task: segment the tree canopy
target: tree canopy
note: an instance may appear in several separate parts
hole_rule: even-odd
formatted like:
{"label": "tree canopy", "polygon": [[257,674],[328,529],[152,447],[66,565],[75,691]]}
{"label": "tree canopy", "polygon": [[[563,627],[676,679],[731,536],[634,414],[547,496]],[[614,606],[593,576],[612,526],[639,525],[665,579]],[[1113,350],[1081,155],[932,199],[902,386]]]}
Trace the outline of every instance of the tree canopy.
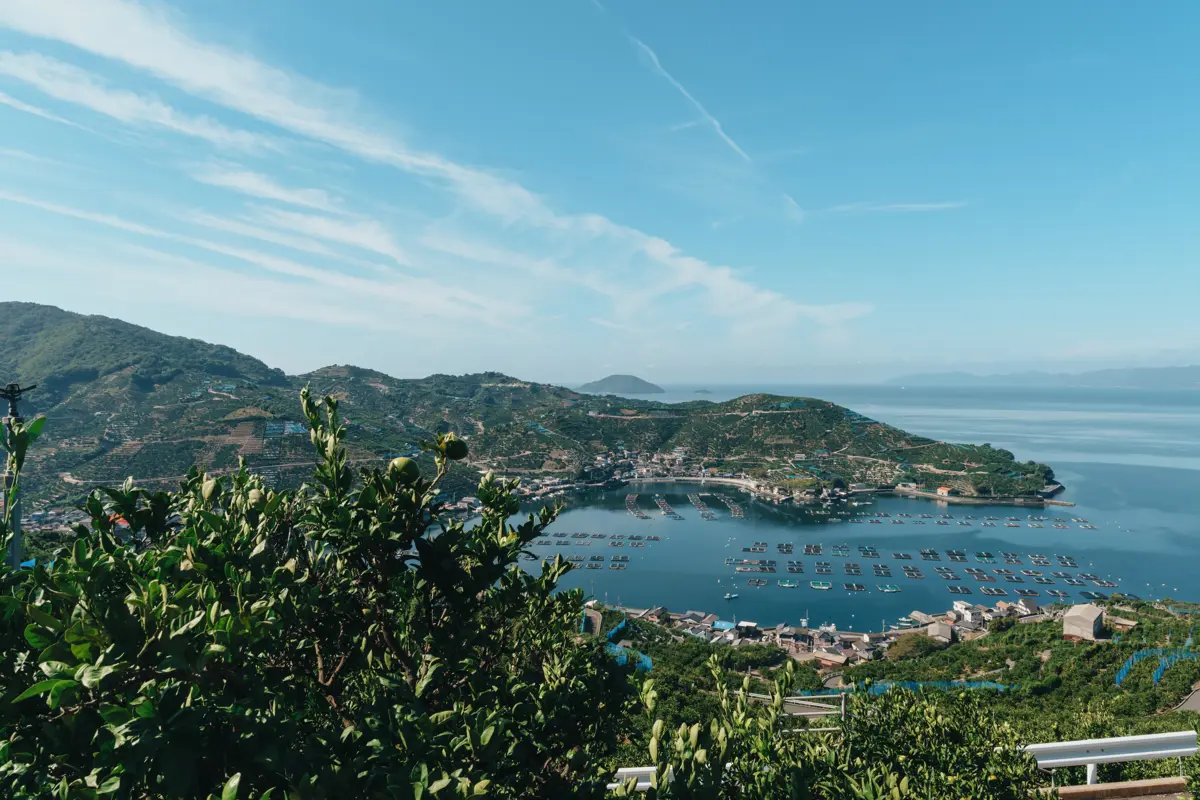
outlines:
{"label": "tree canopy", "polygon": [[[435,466],[427,478],[418,461],[398,457],[385,468],[351,470],[336,399],[316,403],[306,389],[300,396],[317,458],[312,480],[293,491],[274,491],[244,467],[228,478],[192,471],[174,492],[150,492],[133,484],[93,491],[84,504],[89,517],[51,562],[20,570],[0,566],[0,794],[6,798],[301,799],[313,798],[600,797],[627,744],[643,743],[638,761],[656,767],[654,798],[812,798],[1025,797],[1038,780],[1032,762],[1018,751],[1016,734],[974,697],[889,692],[881,698],[855,697],[834,731],[815,733],[784,711],[784,696],[816,676],[769,651],[748,650],[735,660],[710,650],[705,680],[687,649],[662,659],[667,674],[642,683],[605,653],[602,639],[581,633],[582,593],[555,589],[570,565],[557,558],[527,572],[517,562],[556,517],[549,508],[516,524],[515,483],[484,476],[477,489],[483,515],[471,526],[447,517],[437,492],[453,461],[467,456],[465,442],[446,433],[422,445]],[[3,439],[9,467],[18,473],[46,420],[7,425]],[[766,702],[752,698],[749,675],[738,685],[725,668],[769,669],[753,688],[769,691]],[[680,701],[682,692],[708,698],[699,706]],[[0,522],[0,544],[12,535],[8,516]],[[658,644],[669,653],[672,637],[662,633]]]}
{"label": "tree canopy", "polygon": [[[485,476],[478,488],[484,516],[472,527],[443,519],[436,489],[451,459],[463,455],[462,441],[444,435],[425,446],[436,456],[436,474],[417,476],[410,461],[354,474],[348,467],[336,400],[325,398],[323,410],[305,392],[301,398],[319,460],[313,481],[294,492],[274,492],[244,469],[228,480],[192,473],[177,492],[152,494],[131,485],[96,491],[86,501],[91,520],[53,563],[3,575],[0,653],[4,702],[0,710],[0,795],[15,798],[138,797],[265,797],[582,796],[604,789],[590,762],[611,744],[627,692],[624,678],[596,641],[577,636],[581,594],[553,590],[568,566],[558,559],[533,575],[515,566],[522,549],[555,518],[549,510],[514,527],[507,521],[518,508],[511,485]],[[18,425],[6,443],[21,460],[33,436]]]}

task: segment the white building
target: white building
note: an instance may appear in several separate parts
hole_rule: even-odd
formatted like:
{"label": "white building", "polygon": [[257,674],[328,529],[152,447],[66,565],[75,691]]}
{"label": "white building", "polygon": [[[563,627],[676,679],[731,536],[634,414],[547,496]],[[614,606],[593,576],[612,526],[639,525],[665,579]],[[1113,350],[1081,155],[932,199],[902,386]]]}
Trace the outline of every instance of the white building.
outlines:
{"label": "white building", "polygon": [[1015,606],[1021,616],[1028,616],[1035,615],[1040,613],[1040,607],[1037,602],[1031,598],[1022,597]]}
{"label": "white building", "polygon": [[1063,618],[1063,634],[1065,639],[1094,641],[1101,636],[1103,621],[1103,612],[1101,608],[1093,604],[1079,604],[1071,607],[1065,614]]}

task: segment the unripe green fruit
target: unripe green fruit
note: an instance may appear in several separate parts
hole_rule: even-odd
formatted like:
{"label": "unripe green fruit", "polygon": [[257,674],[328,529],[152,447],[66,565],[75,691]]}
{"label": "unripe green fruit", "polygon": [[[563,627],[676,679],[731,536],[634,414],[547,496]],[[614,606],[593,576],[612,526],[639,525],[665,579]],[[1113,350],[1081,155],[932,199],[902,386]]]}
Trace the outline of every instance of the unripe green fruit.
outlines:
{"label": "unripe green fruit", "polygon": [[394,478],[403,483],[410,483],[414,482],[420,478],[420,469],[416,462],[409,458],[405,457],[399,457],[392,460],[388,470],[390,475]]}
{"label": "unripe green fruit", "polygon": [[468,447],[466,442],[456,437],[450,437],[445,441],[444,450],[446,457],[451,460],[461,460],[467,457],[468,453]]}
{"label": "unripe green fruit", "polygon": [[256,489],[252,489],[248,494],[248,503],[251,508],[259,508],[265,502],[265,496],[262,490]]}

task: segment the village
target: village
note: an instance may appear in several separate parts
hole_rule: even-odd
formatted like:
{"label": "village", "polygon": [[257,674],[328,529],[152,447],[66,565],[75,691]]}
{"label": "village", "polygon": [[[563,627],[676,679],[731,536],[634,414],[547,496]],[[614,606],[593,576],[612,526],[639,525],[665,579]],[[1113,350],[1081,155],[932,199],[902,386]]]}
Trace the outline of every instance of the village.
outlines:
{"label": "village", "polygon": [[[1001,601],[990,607],[961,600],[954,601],[952,608],[937,614],[914,611],[907,616],[905,625],[878,632],[858,632],[838,629],[836,625],[827,624],[812,628],[803,619],[800,625],[781,623],[774,626],[761,626],[752,620],[730,621],[708,612],[691,610],[675,614],[662,607],[647,608],[607,607],[595,600],[586,603],[587,614],[599,617],[601,607],[623,612],[630,619],[648,621],[666,628],[679,636],[690,636],[705,642],[736,647],[748,645],[773,645],[783,650],[796,661],[809,663],[832,676],[843,668],[885,657],[890,647],[904,636],[925,636],[942,646],[987,636],[995,621],[1004,620],[1000,624],[1025,624],[1052,621],[1061,622],[1063,638],[1068,641],[1104,642],[1114,634],[1122,634],[1136,627],[1137,621],[1121,617],[1096,604],[1043,607],[1030,597],[1014,602]],[[620,641],[617,647],[632,648],[632,641]],[[1118,605],[1112,610],[1133,612]]]}

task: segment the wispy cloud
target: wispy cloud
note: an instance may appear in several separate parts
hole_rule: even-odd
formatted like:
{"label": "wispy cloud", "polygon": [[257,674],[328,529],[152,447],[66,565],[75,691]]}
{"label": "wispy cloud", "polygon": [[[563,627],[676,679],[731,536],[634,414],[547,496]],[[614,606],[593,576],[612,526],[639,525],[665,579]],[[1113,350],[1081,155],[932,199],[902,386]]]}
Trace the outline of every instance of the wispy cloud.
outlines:
{"label": "wispy cloud", "polygon": [[[802,303],[738,277],[733,270],[686,254],[660,238],[595,213],[558,213],[546,200],[517,181],[410,146],[379,125],[359,122],[355,93],[329,87],[268,65],[245,53],[198,41],[158,8],[127,0],[3,0],[0,4],[0,24],[33,36],[62,42],[150,74],[190,94],[267,123],[279,129],[327,144],[372,163],[387,164],[450,192],[469,209],[513,231],[539,232],[551,246],[589,253],[594,261],[607,261],[616,254],[658,291],[703,291],[713,312],[742,324],[767,319],[784,325],[803,318],[819,324],[837,324],[870,311],[869,305],[859,303],[825,306]],[[651,62],[688,98],[731,151],[748,164],[751,159],[702,106],[662,69],[655,55]],[[654,53],[635,40],[649,58]]]}
{"label": "wispy cloud", "polygon": [[[365,309],[361,299],[332,297],[305,284],[279,281],[136,245],[117,245],[108,254],[99,254],[94,250],[63,251],[58,245],[54,249],[0,234],[0,250],[11,267],[37,275],[52,286],[87,286],[91,298],[112,307],[144,301],[148,306],[201,309],[206,312],[253,318],[271,317],[324,325],[331,324],[377,332],[400,330],[405,321],[383,309]],[[58,288],[40,300],[63,305],[64,289]],[[95,281],[96,272],[104,274],[108,280]]]}
{"label": "wispy cloud", "polygon": [[844,214],[877,213],[907,213],[930,212],[959,209],[967,206],[966,202],[897,203],[881,203],[860,202],[856,203],[843,204],[824,209],[821,213]]}
{"label": "wispy cloud", "polygon": [[0,156],[13,159],[45,164],[51,164],[57,166],[75,166],[63,161],[31,153],[18,149],[0,147]]}
{"label": "wispy cloud", "polygon": [[521,271],[541,281],[580,286],[616,302],[629,294],[628,288],[606,277],[602,271],[583,268],[568,268],[559,263],[556,259],[544,256],[535,256],[493,243],[482,241],[461,232],[429,228],[418,238],[419,245],[428,250],[456,257],[475,264],[492,265]]}
{"label": "wispy cloud", "polygon": [[752,163],[752,159],[732,137],[726,133],[720,121],[709,112],[702,103],[698,100],[667,70],[662,65],[655,51],[644,42],[633,35],[628,35],[629,40],[646,57],[656,73],[671,84],[695,109],[726,146],[747,163]]}
{"label": "wispy cloud", "polygon": [[[690,103],[699,115],[701,119],[672,126],[671,131],[675,132],[704,124],[711,128],[723,144],[744,162],[757,170],[757,163],[732,136],[727,133],[722,123],[670,72],[664,67],[655,51],[642,40],[626,32],[627,39],[641,52],[657,75],[664,79],[683,97]],[[797,223],[804,220],[804,212],[788,192],[783,192],[784,208],[784,217]]]}
{"label": "wispy cloud", "polygon": [[384,255],[402,266],[411,266],[412,260],[396,242],[390,232],[380,223],[374,220],[356,219],[350,220],[264,207],[257,210],[255,217],[265,223],[278,228]]}
{"label": "wispy cloud", "polygon": [[331,213],[344,213],[339,201],[322,189],[285,187],[269,176],[238,168],[231,168],[214,165],[209,165],[195,169],[191,176],[199,182],[237,192],[248,196]]}
{"label": "wispy cloud", "polygon": [[1,200],[147,237],[179,243],[212,253],[236,259],[275,274],[295,278],[362,297],[385,298],[394,303],[401,303],[406,311],[421,315],[434,314],[452,319],[458,318],[467,307],[485,322],[502,327],[506,315],[522,312],[514,304],[480,295],[456,286],[447,286],[425,278],[416,278],[394,274],[386,280],[371,280],[313,266],[270,254],[165,230],[135,222],[113,215],[89,211],[0,190]]}
{"label": "wispy cloud", "polygon": [[603,327],[624,332],[630,332],[631,329],[627,326],[602,318],[596,317],[592,317],[587,320],[593,324]]}
{"label": "wispy cloud", "polygon": [[[202,139],[222,148],[259,150],[274,146],[266,137],[245,131],[231,129],[211,119],[183,114],[155,98],[142,96],[129,91],[112,89],[97,77],[72,65],[37,54],[18,54],[0,51],[0,74],[19,80],[60,101],[76,104],[125,123],[154,126]],[[40,112],[39,116],[65,121]]]}
{"label": "wispy cloud", "polygon": [[785,193],[783,197],[784,200],[785,212],[790,218],[797,222],[803,222],[807,214],[802,207],[789,195]]}
{"label": "wispy cloud", "polygon": [[383,267],[362,260],[348,257],[312,238],[295,235],[260,225],[251,224],[245,221],[201,212],[189,212],[179,215],[179,220],[207,228],[288,248],[297,251],[321,256],[357,266],[377,269]]}
{"label": "wispy cloud", "polygon": [[82,128],[83,126],[37,107],[24,102],[2,92],[0,92],[0,104],[8,106],[14,109],[58,123],[78,128]]}

